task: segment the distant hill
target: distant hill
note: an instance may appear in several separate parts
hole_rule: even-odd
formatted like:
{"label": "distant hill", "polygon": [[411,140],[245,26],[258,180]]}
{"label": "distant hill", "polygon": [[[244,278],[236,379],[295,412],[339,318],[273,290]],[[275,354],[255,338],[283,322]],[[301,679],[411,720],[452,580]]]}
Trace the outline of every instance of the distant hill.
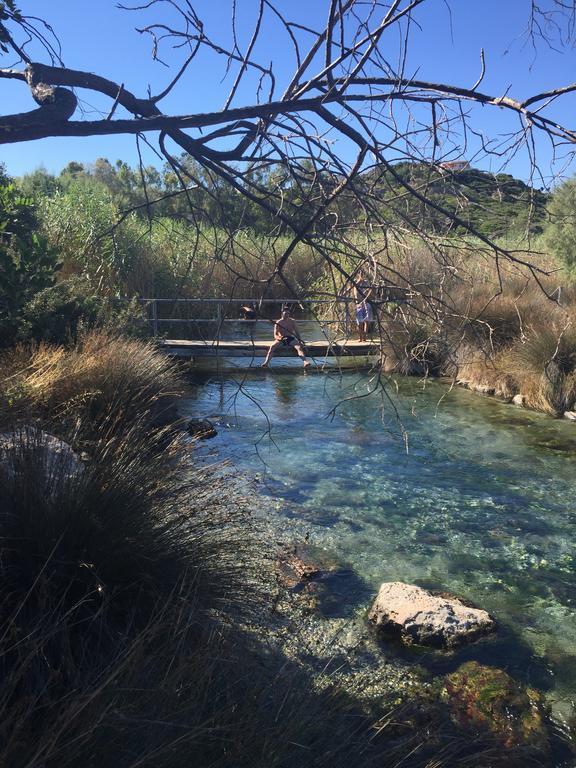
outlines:
{"label": "distant hill", "polygon": [[373,169],[363,178],[366,187],[384,217],[398,223],[409,222],[430,231],[442,233],[465,231],[465,227],[454,223],[448,216],[410,195],[403,186],[404,181],[435,204],[455,215],[464,223],[484,235],[492,238],[525,233],[538,234],[543,230],[546,217],[545,209],[549,195],[531,187],[510,175],[502,173],[496,175],[468,167],[458,168],[432,168],[427,164],[406,162],[395,165],[393,172],[389,170]]}

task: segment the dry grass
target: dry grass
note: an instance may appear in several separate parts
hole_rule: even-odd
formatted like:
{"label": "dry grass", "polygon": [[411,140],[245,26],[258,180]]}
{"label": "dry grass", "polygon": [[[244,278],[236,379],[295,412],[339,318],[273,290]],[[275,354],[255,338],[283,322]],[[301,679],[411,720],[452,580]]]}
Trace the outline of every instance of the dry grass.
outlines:
{"label": "dry grass", "polygon": [[557,417],[573,407],[576,399],[574,384],[576,364],[576,316],[572,307],[566,308],[547,298],[535,284],[520,286],[512,284],[500,295],[492,298],[485,289],[471,293],[455,332],[460,333],[464,342],[458,352],[458,379],[476,389],[492,390],[496,394],[508,399],[521,393],[527,406]]}
{"label": "dry grass", "polygon": [[97,330],[86,333],[73,348],[65,348],[42,344],[32,347],[22,346],[4,355],[1,362],[5,375],[0,384],[0,429],[24,423],[31,418],[39,418],[58,425],[59,432],[69,440],[74,437],[89,438],[91,432],[108,424],[115,434],[132,428],[135,423],[151,426],[169,408],[172,400],[183,389],[176,365],[165,356],[157,353],[153,344],[114,336],[110,332]]}
{"label": "dry grass", "polygon": [[457,378],[458,382],[474,389],[499,396],[510,401],[519,391],[519,386],[514,376],[510,373],[502,362],[502,353],[488,354],[484,351],[469,344],[463,344],[457,351],[458,362],[457,367]]}
{"label": "dry grass", "polygon": [[405,375],[430,376],[440,375],[446,368],[449,358],[449,352],[446,339],[433,324],[420,317],[409,315],[403,318],[399,318],[381,327],[381,339],[386,369]]}
{"label": "dry grass", "polygon": [[538,254],[521,254],[551,273],[542,277],[540,287],[527,268],[501,261],[499,271],[492,257],[463,242],[460,250],[433,250],[416,245],[400,259],[401,253],[389,252],[391,261],[383,267],[381,277],[386,280],[386,270],[397,269],[396,281],[412,289],[408,302],[394,309],[384,305],[380,311],[379,328],[386,369],[410,375],[447,375],[475,389],[510,399],[520,393],[526,406],[557,416],[576,406],[576,286],[562,283],[563,277],[551,262]]}
{"label": "dry grass", "polygon": [[[263,599],[260,589],[258,550],[250,533],[249,515],[210,473],[201,473],[179,463],[180,447],[137,417],[129,429],[125,420],[136,404],[149,405],[153,387],[145,380],[139,393],[134,382],[126,394],[130,401],[114,422],[83,405],[74,411],[76,419],[95,417],[90,425],[75,424],[79,434],[91,434],[89,462],[73,463],[51,456],[45,434],[36,429],[15,429],[11,446],[0,445],[0,577],[4,586],[0,608],[0,764],[14,766],[175,766],[184,764],[191,751],[199,754],[199,766],[221,758],[239,726],[235,719],[245,702],[237,690],[244,671],[231,678],[231,672],[241,664],[241,650],[229,635],[228,623],[240,609],[246,622]],[[65,363],[68,351],[41,349],[42,375],[28,383],[27,398],[37,398],[45,422],[55,421],[48,407],[71,402],[76,391],[62,375],[78,371],[88,380],[85,368]],[[117,406],[116,387],[126,382],[121,370],[110,375],[113,397],[105,404]],[[99,378],[87,393],[105,390]],[[100,365],[87,360],[86,367],[101,373]],[[90,342],[82,351],[100,353]]]}
{"label": "dry grass", "polygon": [[518,389],[525,399],[525,405],[559,417],[564,411],[572,410],[576,402],[576,329],[572,324],[559,328],[550,322],[529,329],[525,338],[516,342],[507,351],[504,357],[504,364],[518,383]]}

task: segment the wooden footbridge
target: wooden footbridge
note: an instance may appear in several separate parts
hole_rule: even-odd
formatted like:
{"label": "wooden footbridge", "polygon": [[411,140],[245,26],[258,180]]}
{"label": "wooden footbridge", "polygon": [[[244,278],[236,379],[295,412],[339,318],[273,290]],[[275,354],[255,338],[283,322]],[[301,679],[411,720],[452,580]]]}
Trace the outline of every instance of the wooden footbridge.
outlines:
{"label": "wooden footbridge", "polygon": [[[298,324],[301,335],[305,341],[305,352],[311,359],[371,357],[379,353],[378,344],[372,341],[362,342],[350,339],[351,329],[356,336],[356,324],[353,316],[355,299],[348,297],[338,297],[335,299],[263,299],[158,299],[140,300],[148,313],[147,320],[153,335],[158,338],[161,348],[169,355],[190,360],[201,360],[229,358],[244,358],[244,363],[260,365],[273,341],[273,325],[283,305],[289,306]],[[242,305],[254,305],[257,309],[256,319],[249,320],[238,317]],[[280,346],[275,349],[274,358],[294,358],[298,355],[293,348]],[[325,311],[321,313],[322,317],[314,317],[314,308],[310,305],[328,305],[335,316],[325,319]]]}
{"label": "wooden footbridge", "polygon": [[[215,357],[223,357],[264,358],[272,341],[258,341],[249,339],[237,340],[225,340],[219,339],[201,340],[166,339],[160,342],[162,349],[172,356],[191,359]],[[304,349],[307,356],[313,358],[364,356],[378,354],[378,346],[372,342],[364,342],[342,339],[344,340],[306,342]],[[296,351],[290,347],[278,346],[274,352],[274,358],[281,357],[297,357]]]}

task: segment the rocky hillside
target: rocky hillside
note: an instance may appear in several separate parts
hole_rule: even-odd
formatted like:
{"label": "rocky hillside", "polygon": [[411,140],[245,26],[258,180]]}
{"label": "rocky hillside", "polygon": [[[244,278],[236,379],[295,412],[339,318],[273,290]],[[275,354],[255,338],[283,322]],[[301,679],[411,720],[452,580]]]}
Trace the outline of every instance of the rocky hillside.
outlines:
{"label": "rocky hillside", "polygon": [[[444,211],[454,215],[463,223],[472,227],[481,234],[492,238],[525,233],[538,234],[542,232],[546,218],[545,209],[549,195],[528,185],[508,174],[492,174],[472,168],[432,168],[426,164],[405,162],[393,166],[393,170],[377,168],[366,175],[364,180],[382,214],[391,221],[416,223],[424,229],[443,233],[464,231],[463,225],[453,221]],[[427,204],[410,193],[404,184],[414,189],[433,204]]]}

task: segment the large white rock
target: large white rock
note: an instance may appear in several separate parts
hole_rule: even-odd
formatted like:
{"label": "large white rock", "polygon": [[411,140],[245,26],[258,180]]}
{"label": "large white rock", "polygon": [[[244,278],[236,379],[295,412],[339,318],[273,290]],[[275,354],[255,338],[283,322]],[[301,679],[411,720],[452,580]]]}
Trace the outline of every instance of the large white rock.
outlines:
{"label": "large white rock", "polygon": [[495,629],[495,622],[486,611],[468,607],[457,599],[436,596],[418,586],[397,582],[390,582],[382,584],[369,614],[369,619],[378,630],[398,635],[407,643],[450,648],[473,640]]}

